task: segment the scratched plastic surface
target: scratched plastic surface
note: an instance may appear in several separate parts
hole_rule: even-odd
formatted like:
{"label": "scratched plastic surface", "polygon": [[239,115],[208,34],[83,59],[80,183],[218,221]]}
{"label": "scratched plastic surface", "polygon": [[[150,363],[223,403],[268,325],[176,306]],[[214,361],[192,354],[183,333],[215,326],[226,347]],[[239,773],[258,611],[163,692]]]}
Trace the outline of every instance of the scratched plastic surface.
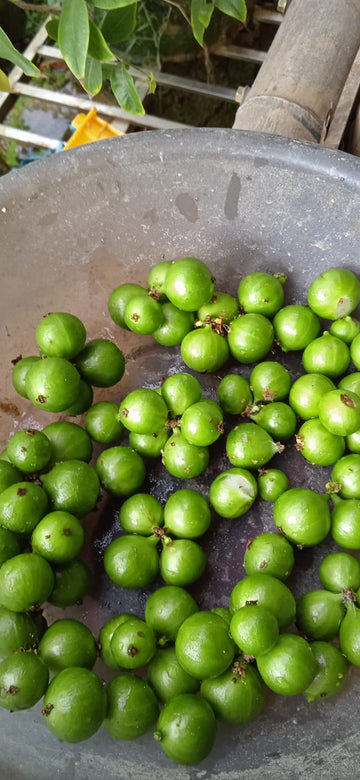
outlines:
{"label": "scratched plastic surface", "polygon": [[[1,239],[0,294],[1,301],[0,449],[14,430],[31,425],[40,428],[56,417],[36,410],[28,402],[16,396],[11,383],[12,358],[36,353],[34,329],[46,311],[69,310],[83,319],[90,337],[112,337],[126,354],[126,373],[120,384],[106,391],[96,391],[96,400],[107,398],[119,402],[129,390],[137,386],[158,387],[162,377],[185,368],[178,350],[161,348],[149,337],[140,338],[116,328],[107,311],[107,298],[114,287],[129,280],[145,285],[150,267],[159,261],[194,255],[208,263],[215,275],[218,289],[235,294],[240,278],[252,269],[287,273],[286,302],[305,302],[308,283],[325,268],[337,265],[359,270],[360,208],[359,161],[345,154],[269,136],[222,130],[188,131],[146,133],[94,144],[34,164],[0,179],[0,231]],[[150,734],[132,742],[113,741],[104,728],[88,741],[75,746],[58,742],[42,724],[41,705],[22,713],[0,712],[0,775],[3,780],[46,780],[50,777],[79,780],[103,778],[176,780],[218,778],[249,780],[292,780],[303,776],[334,780],[357,776],[360,678],[354,669],[344,692],[333,700],[308,705],[304,697],[276,697],[269,694],[265,710],[254,722],[238,728],[220,726],[213,754],[197,767],[181,767],[170,763]],[[233,586],[244,576],[242,563],[246,540],[264,530],[273,530],[272,505],[257,501],[249,514],[232,521],[215,518],[203,541],[209,561],[206,573],[191,589],[201,608],[226,605]],[[102,561],[104,547],[121,532],[117,520],[118,500],[103,497],[98,511],[85,520],[87,539],[84,553],[92,570],[92,586],[82,605],[66,612],[86,622],[95,634],[110,615],[127,610],[143,615],[147,593],[120,590],[104,575]],[[210,468],[195,482],[172,480],[160,464],[149,467],[146,487],[163,501],[177,487],[192,486],[207,493],[211,478],[229,465],[224,455],[224,439],[213,447]],[[287,472],[292,486],[305,485],[322,491],[330,470],[309,467],[291,443],[273,462]],[[297,568],[290,581],[296,595],[320,586],[316,571],[321,557],[336,546],[327,541],[313,550],[297,551]],[[200,377],[205,395],[215,398],[220,374]],[[299,358],[283,357],[294,379],[301,371]],[[54,608],[46,613],[51,620],[65,613]],[[108,679],[110,673],[98,662],[98,673]],[[249,377],[250,368],[235,367]],[[234,421],[227,419],[227,431]]]}

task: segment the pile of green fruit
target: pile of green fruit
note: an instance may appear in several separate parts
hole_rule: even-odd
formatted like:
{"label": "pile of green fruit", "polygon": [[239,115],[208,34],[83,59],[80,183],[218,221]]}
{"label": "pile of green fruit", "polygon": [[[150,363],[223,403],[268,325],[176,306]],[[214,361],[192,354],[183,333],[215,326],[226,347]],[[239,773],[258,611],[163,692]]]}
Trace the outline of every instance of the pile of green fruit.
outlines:
{"label": "pile of green fruit", "polygon": [[[43,697],[43,721],[59,739],[74,743],[90,738],[103,725],[115,739],[130,740],[151,730],[167,756],[181,764],[197,764],[209,754],[216,736],[216,719],[239,724],[254,719],[264,708],[266,689],[285,696],[304,693],[308,701],[330,697],[342,690],[350,663],[360,667],[360,564],[357,556],[340,550],[324,557],[318,573],[323,588],[303,594],[297,601],[285,581],[294,569],[294,548],[312,547],[329,537],[346,550],[360,552],[360,324],[352,315],[360,300],[360,282],[352,271],[333,267],[310,283],[307,304],[284,304],[285,276],[253,272],[240,279],[237,298],[217,290],[210,269],[196,258],[160,263],[151,270],[146,287],[123,283],[111,293],[108,304],[112,320],[125,331],[151,336],[166,348],[178,346],[186,369],[162,379],[157,388],[137,387],[117,402],[94,401],[93,388],[114,386],[125,373],[124,353],[109,339],[86,340],[85,325],[71,313],[47,314],[35,331],[39,355],[14,360],[13,388],[38,408],[67,416],[84,415],[84,426],[64,419],[38,429],[17,430],[0,456],[0,662],[0,706],[13,711],[32,707]],[[48,626],[42,611],[47,602],[62,609],[77,604],[87,593],[92,573],[81,557],[86,532],[82,520],[95,509],[102,490],[119,499],[119,535],[108,544],[104,556],[105,573],[119,588],[142,589],[161,584],[147,597],[144,616],[126,613],[111,616],[95,638],[89,628],[74,618],[60,618]],[[208,562],[201,540],[216,516],[230,522],[244,515],[259,499],[273,504],[274,531],[249,539],[244,558],[245,575],[227,595],[227,606],[203,611],[187,588],[202,577]],[[285,459],[290,446],[310,465],[333,468],[322,494],[307,487],[291,487],[286,473],[270,463],[276,454]],[[216,476],[207,482],[207,496],[187,482],[164,499],[143,490],[146,477],[157,459],[171,479],[190,480],[201,476],[214,461]],[[302,359],[302,375],[294,379],[281,358],[291,352]],[[207,397],[196,373],[215,373],[216,399]],[[98,657],[115,675],[107,685],[92,671]],[[229,468],[218,469],[220,443],[224,442]],[[102,447],[99,456],[93,458],[93,442]],[[241,372],[251,366],[248,380]]]}

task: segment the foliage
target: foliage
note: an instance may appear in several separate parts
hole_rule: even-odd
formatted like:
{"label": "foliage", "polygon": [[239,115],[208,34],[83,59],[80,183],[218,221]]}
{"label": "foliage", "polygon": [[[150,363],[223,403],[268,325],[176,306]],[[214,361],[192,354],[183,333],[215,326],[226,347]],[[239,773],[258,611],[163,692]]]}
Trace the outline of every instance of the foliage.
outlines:
{"label": "foliage", "polygon": [[[157,64],[159,64],[159,44],[162,26],[169,12],[169,7],[175,6],[191,27],[193,35],[198,44],[204,47],[204,35],[209,26],[215,8],[240,22],[246,22],[246,0],[189,0],[189,6],[186,0],[159,0],[160,12],[147,11],[144,3],[138,0],[62,0],[59,6],[44,6],[44,10],[51,10],[51,18],[46,25],[48,34],[57,44],[69,69],[89,94],[96,95],[107,80],[115,97],[121,107],[134,114],[143,114],[144,110],[132,76],[129,71],[130,63],[136,63],[136,48],[134,44],[134,30],[141,35],[144,30],[149,39],[148,43],[156,53]],[[0,57],[20,67],[26,75],[33,76],[39,72],[35,65],[19,54],[0,26]],[[6,90],[8,85],[0,72],[0,89]],[[152,92],[154,88],[154,76],[150,73],[148,91]],[[32,6],[29,2],[26,9],[31,10]],[[10,0],[16,5],[17,0]]]}

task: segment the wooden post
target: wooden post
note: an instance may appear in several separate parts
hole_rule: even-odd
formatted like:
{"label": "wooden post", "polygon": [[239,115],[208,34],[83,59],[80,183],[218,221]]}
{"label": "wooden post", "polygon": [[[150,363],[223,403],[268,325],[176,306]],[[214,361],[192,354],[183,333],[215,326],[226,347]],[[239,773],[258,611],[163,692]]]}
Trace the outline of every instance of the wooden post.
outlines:
{"label": "wooden post", "polygon": [[238,109],[233,128],[266,132],[302,140],[319,142],[330,122],[347,77],[360,45],[360,0],[292,0],[258,75],[245,100]]}

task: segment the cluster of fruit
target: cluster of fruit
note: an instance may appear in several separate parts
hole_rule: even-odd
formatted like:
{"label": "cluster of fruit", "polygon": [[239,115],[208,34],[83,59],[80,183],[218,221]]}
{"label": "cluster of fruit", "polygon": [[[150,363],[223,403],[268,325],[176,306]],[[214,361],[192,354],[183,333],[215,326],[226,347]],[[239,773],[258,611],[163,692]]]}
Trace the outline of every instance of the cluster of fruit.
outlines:
{"label": "cluster of fruit", "polygon": [[[313,546],[331,535],[345,549],[360,550],[360,371],[346,374],[351,363],[360,370],[360,323],[351,316],[360,300],[360,282],[350,270],[332,268],[313,281],[308,292],[308,305],[284,305],[284,277],[263,273],[250,273],[239,282],[238,299],[216,290],[211,272],[199,259],[187,258],[158,264],[150,273],[147,288],[123,283],[110,294],[109,311],[115,323],[138,334],[150,334],[163,346],[179,345],[183,362],[193,372],[215,372],[232,359],[233,373],[226,373],[217,386],[217,401],[204,397],[199,379],[186,371],[171,375],[155,390],[144,387],[129,392],[119,405],[105,400],[94,405],[92,387],[109,387],[122,378],[125,360],[119,347],[104,338],[86,343],[85,327],[73,314],[48,314],[35,331],[40,356],[17,359],[12,378],[17,392],[47,411],[85,415],[85,428],[67,420],[13,434],[0,458],[0,656],[0,705],[12,710],[30,707],[44,695],[43,716],[50,730],[61,739],[73,742],[87,739],[104,723],[114,738],[130,739],[146,732],[159,718],[154,736],[168,756],[179,763],[195,764],[208,755],[215,738],[215,718],[239,724],[255,717],[263,707],[266,687],[284,696],[304,693],[309,701],[338,693],[345,681],[349,661],[359,666],[360,610],[354,605],[360,584],[360,565],[356,557],[344,552],[326,556],[319,570],[324,590],[305,594],[297,603],[284,581],[294,566],[294,546]],[[105,571],[116,584],[125,588],[146,588],[160,573],[165,584],[148,597],[144,618],[126,613],[112,617],[101,630],[97,642],[84,624],[64,618],[48,627],[36,608],[45,601],[64,608],[82,599],[89,585],[89,571],[79,556],[85,537],[80,519],[95,508],[101,487],[123,500],[118,518],[125,534],[109,543],[104,556]],[[276,533],[262,534],[249,542],[244,561],[246,575],[230,594],[229,609],[201,610],[185,588],[200,577],[206,565],[206,553],[195,540],[209,529],[212,507],[220,518],[238,518],[252,506],[257,496],[272,503]],[[147,474],[144,460],[160,457],[169,475],[186,480],[203,474],[210,460],[210,447],[224,437],[231,467],[218,473],[209,486],[208,499],[191,487],[173,492],[164,505],[155,496],[138,492]],[[324,495],[305,487],[291,487],[284,471],[267,466],[274,455],[283,451],[295,433],[297,451],[311,464],[334,467]],[[273,344],[284,352],[300,353],[305,373],[293,382],[289,370],[276,359],[265,360]],[[106,687],[92,671],[98,653],[109,668],[119,672]],[[93,441],[107,446],[91,466]],[[255,364],[247,381],[234,366]],[[131,672],[148,664],[147,682]],[[321,334],[321,318],[332,321],[330,329]],[[295,619],[301,635],[285,632]],[[130,446],[115,443],[127,432]],[[330,643],[340,631],[340,649]]]}

